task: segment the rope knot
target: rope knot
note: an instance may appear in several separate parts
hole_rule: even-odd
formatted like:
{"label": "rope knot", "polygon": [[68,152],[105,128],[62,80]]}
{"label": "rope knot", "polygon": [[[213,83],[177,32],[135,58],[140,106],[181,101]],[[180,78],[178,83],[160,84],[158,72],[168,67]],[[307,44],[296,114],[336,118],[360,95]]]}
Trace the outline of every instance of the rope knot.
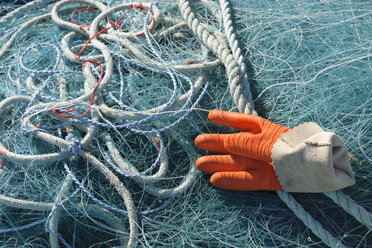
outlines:
{"label": "rope knot", "polygon": [[144,6],[143,8],[142,3],[137,3],[139,4],[131,4],[131,5],[135,10],[137,8],[141,10],[144,10]]}
{"label": "rope knot", "polygon": [[[61,114],[66,113],[70,113],[74,110],[72,108],[68,110],[55,109],[51,110],[54,111],[52,112],[59,116],[63,118],[71,118],[71,116],[63,115]],[[76,118],[75,116],[74,118]]]}
{"label": "rope knot", "polygon": [[74,137],[70,132],[66,137],[66,141],[70,142],[70,147],[69,145],[68,151],[69,153],[77,158],[79,157],[79,150],[84,148],[83,147],[82,143],[77,139],[75,138]]}

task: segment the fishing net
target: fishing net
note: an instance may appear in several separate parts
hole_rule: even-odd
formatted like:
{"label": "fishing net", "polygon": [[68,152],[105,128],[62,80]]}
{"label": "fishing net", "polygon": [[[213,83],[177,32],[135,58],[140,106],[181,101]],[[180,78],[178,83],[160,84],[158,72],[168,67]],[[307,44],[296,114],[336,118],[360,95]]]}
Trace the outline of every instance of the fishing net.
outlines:
{"label": "fishing net", "polygon": [[[372,247],[372,199],[371,195],[372,117],[371,51],[372,7],[370,1],[283,1],[171,1],[165,0],[138,3],[109,0],[52,0],[18,1],[0,2],[0,165],[0,247],[7,247],[255,247]],[[236,192],[217,189],[210,184],[208,175],[198,172],[195,167],[195,159],[208,153],[195,148],[192,140],[200,133],[226,133],[235,131],[207,122],[207,114],[212,108],[260,115],[276,123],[291,127],[312,120],[324,129],[336,132],[346,144],[357,184],[341,191],[322,194],[289,194],[282,192]]]}

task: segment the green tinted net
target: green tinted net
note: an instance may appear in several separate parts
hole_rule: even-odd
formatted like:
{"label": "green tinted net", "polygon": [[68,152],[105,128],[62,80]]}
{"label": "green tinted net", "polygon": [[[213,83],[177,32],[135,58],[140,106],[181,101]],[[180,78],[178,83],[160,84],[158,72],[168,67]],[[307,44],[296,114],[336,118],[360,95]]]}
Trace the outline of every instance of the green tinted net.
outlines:
{"label": "green tinted net", "polygon": [[[229,1],[161,1],[134,3],[128,1],[52,0],[4,1],[0,3],[0,162],[0,247],[108,247],[123,246],[146,247],[325,247],[372,247],[371,195],[372,117],[371,51],[372,45],[372,4],[368,1]],[[217,109],[258,114],[276,123],[291,127],[312,120],[324,129],[337,133],[347,146],[357,184],[338,192],[319,194],[288,194],[281,192],[236,192],[217,189],[210,184],[208,175],[198,172],[195,167],[196,158],[207,153],[196,148],[192,141],[199,133],[234,132],[226,128],[212,124],[207,119],[208,110]]]}

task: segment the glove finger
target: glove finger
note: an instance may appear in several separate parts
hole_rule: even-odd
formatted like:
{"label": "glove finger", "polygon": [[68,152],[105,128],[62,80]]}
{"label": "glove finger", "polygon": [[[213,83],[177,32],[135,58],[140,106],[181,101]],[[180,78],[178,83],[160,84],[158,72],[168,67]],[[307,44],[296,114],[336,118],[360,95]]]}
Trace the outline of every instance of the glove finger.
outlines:
{"label": "glove finger", "polygon": [[204,156],[197,159],[196,164],[197,169],[206,173],[212,173],[228,171],[241,171],[254,170],[256,166],[258,166],[259,161],[234,155],[211,155],[207,156]]}
{"label": "glove finger", "polygon": [[[229,153],[253,159],[267,162],[271,162],[271,152],[273,145],[277,138],[279,138],[278,133],[274,131],[273,135],[264,136],[263,134],[255,134],[239,133],[233,134],[225,139],[224,147]],[[274,137],[275,141],[274,140],[272,137]]]}
{"label": "glove finger", "polygon": [[224,147],[224,140],[231,134],[202,134],[198,136],[197,136],[194,142],[196,146],[200,149],[207,150],[212,152],[221,153],[227,154],[228,152]]}
{"label": "glove finger", "polygon": [[263,132],[262,131],[262,126],[264,121],[266,121],[266,120],[260,117],[252,115],[234,112],[231,112],[219,110],[212,110],[209,114],[208,116],[209,120],[216,124],[223,125],[242,131],[246,132],[250,132],[255,134]]}
{"label": "glove finger", "polygon": [[282,189],[277,178],[271,178],[271,175],[262,174],[260,170],[252,170],[254,171],[224,172],[219,172],[212,175],[210,180],[213,185],[219,188],[231,190],[249,191],[262,190],[280,190]]}
{"label": "glove finger", "polygon": [[236,133],[232,134],[224,139],[224,146],[227,151],[232,154],[248,158],[259,160],[264,160],[261,155],[267,155],[263,153],[266,152],[266,144],[265,140],[261,134],[255,135],[247,133]]}

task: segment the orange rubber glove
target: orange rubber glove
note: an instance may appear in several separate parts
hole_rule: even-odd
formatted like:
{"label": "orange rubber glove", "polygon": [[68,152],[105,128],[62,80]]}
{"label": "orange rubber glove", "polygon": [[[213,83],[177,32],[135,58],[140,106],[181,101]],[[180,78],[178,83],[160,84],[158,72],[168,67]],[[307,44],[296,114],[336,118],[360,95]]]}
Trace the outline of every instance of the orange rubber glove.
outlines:
{"label": "orange rubber glove", "polygon": [[220,188],[234,190],[281,190],[282,188],[274,171],[271,158],[271,151],[274,144],[281,135],[283,133],[289,130],[290,128],[275,124],[263,118],[256,116],[233,112],[214,110],[209,113],[208,119],[214,123],[231,127],[241,131],[240,133],[230,134],[204,134],[200,135],[195,139],[195,143],[198,148],[228,155],[217,155],[203,156],[196,161],[196,167],[200,170],[207,173],[213,173],[210,180],[213,185]]}
{"label": "orange rubber glove", "polygon": [[326,192],[340,189],[354,184],[355,180],[344,144],[336,134],[323,131],[317,124],[312,122],[304,123],[292,129],[273,123],[261,117],[240,113],[214,110],[209,113],[209,119],[214,123],[227,126],[242,131],[234,134],[201,134],[195,140],[196,146],[201,149],[224,154],[225,155],[215,155],[203,156],[196,161],[196,167],[204,172],[213,174],[210,180],[213,185],[220,188],[232,190],[284,190],[290,192]]}

